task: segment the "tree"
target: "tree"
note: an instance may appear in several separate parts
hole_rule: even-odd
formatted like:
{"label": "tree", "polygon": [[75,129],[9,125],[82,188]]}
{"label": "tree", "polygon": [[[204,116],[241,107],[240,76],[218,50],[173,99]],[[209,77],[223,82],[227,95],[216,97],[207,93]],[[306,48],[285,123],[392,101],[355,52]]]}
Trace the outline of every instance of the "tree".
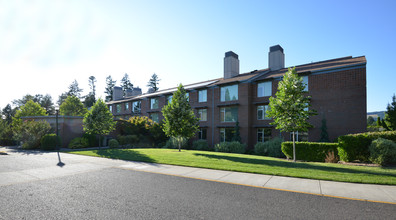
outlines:
{"label": "tree", "polygon": [[69,89],[68,91],[61,94],[58,99],[58,105],[62,105],[62,104],[67,98],[67,97],[71,96],[75,96],[79,98],[81,98],[81,92],[84,90],[80,88],[79,87],[77,80],[75,80],[69,85],[68,89]]}
{"label": "tree", "polygon": [[148,88],[153,90],[153,92],[155,92],[159,90],[159,87],[158,87],[160,79],[158,78],[157,74],[154,73],[151,77],[151,78],[148,82],[147,87],[150,87]]}
{"label": "tree", "polygon": [[173,137],[177,139],[179,147],[179,151],[181,151],[181,143],[184,138],[189,138],[195,135],[198,130],[198,126],[199,120],[195,115],[190,105],[187,97],[186,92],[182,84],[179,84],[177,91],[173,95],[172,101],[162,109],[162,113],[164,117],[164,125],[163,129],[165,133],[168,137]]}
{"label": "tree", "polygon": [[59,111],[60,109],[60,115],[73,116],[83,116],[87,113],[87,109],[84,106],[80,100],[80,99],[75,96],[68,96],[64,102],[61,105]]}
{"label": "tree", "polygon": [[85,96],[85,98],[84,103],[85,107],[89,108],[89,107],[93,106],[96,101],[96,84],[95,86],[96,78],[94,76],[90,76],[89,79],[89,85],[91,90],[87,96]]}
{"label": "tree", "polygon": [[46,110],[40,106],[41,105],[37,103],[32,100],[29,100],[25,105],[21,106],[19,110],[16,111],[15,115],[12,120],[12,125],[14,130],[17,131],[22,122],[21,117],[28,116],[44,116],[48,115],[46,112]]}
{"label": "tree", "polygon": [[16,108],[12,108],[10,104],[7,104],[2,110],[2,114],[5,118],[5,121],[9,124],[11,124],[12,120],[12,117],[14,117],[16,113]]}
{"label": "tree", "polygon": [[329,138],[327,130],[327,122],[325,118],[326,117],[323,117],[322,122],[321,129],[321,133],[320,137],[319,142],[328,142],[330,141]]}
{"label": "tree", "polygon": [[392,98],[392,102],[391,103],[387,105],[387,110],[385,116],[385,122],[389,130],[396,130],[396,98],[395,93]]}
{"label": "tree", "polygon": [[52,115],[55,113],[55,108],[54,104],[52,100],[52,97],[48,94],[46,94],[46,95],[42,97],[42,98],[39,102],[40,105],[45,109],[47,114]]}
{"label": "tree", "polygon": [[127,91],[127,90],[131,90],[133,89],[133,85],[130,81],[129,77],[127,73],[125,73],[123,78],[121,80],[121,85],[123,92],[123,96],[126,97]]}
{"label": "tree", "polygon": [[298,76],[295,68],[290,68],[283,77],[283,80],[279,82],[278,89],[276,93],[276,97],[270,97],[268,116],[273,118],[274,122],[270,123],[273,125],[276,125],[276,129],[287,132],[292,132],[293,140],[293,161],[296,162],[295,151],[295,132],[298,131],[302,132],[309,130],[307,129],[313,126],[307,122],[310,116],[316,113],[311,109],[309,109],[310,105],[309,96],[306,96],[304,89],[306,85],[302,82],[302,77]]}
{"label": "tree", "polygon": [[239,129],[240,131],[239,122],[238,120],[236,123],[236,126],[234,128],[234,132],[232,140],[233,141],[241,142],[240,132]]}
{"label": "tree", "polygon": [[91,90],[90,92],[95,98],[96,94],[96,87],[95,83],[97,82],[96,78],[94,76],[90,76],[89,79],[89,85]]}
{"label": "tree", "polygon": [[[115,124],[117,123],[113,120],[113,116],[112,114],[109,110],[107,106],[103,101],[102,99],[99,99],[84,117],[83,122],[84,129],[88,134],[92,134],[99,135],[99,139],[100,141],[100,135],[106,135],[108,134],[115,129]],[[99,141],[99,146],[101,145]]]}
{"label": "tree", "polygon": [[105,98],[106,102],[114,100],[113,99],[113,89],[116,83],[116,81],[113,81],[111,76],[109,75],[106,79],[106,83],[105,94],[107,94]]}
{"label": "tree", "polygon": [[370,115],[367,119],[367,126],[371,126],[375,124],[375,121],[373,117],[371,116]]}

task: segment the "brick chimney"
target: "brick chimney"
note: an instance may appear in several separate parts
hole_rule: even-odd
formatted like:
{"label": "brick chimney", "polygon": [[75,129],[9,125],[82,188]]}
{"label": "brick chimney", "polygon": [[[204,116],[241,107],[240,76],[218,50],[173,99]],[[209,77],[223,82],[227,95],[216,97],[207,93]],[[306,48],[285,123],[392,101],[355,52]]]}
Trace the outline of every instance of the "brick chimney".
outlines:
{"label": "brick chimney", "polygon": [[119,100],[123,98],[123,91],[121,87],[114,86],[113,89],[113,101]]}
{"label": "brick chimney", "polygon": [[270,50],[268,58],[269,58],[269,67],[272,71],[281,69],[285,67],[285,61],[283,49],[280,45],[277,45],[270,47]]}
{"label": "brick chimney", "polygon": [[239,64],[238,55],[231,51],[225,53],[224,64],[224,79],[232,78],[233,77],[239,75]]}

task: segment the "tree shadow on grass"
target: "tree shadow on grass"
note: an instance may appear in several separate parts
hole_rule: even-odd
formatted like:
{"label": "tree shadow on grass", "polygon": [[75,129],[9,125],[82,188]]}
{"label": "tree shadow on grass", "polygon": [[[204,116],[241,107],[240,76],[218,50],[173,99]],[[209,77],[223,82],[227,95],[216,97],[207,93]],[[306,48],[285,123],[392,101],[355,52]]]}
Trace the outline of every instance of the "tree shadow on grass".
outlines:
{"label": "tree shadow on grass", "polygon": [[[271,160],[264,159],[247,158],[235,156],[215,155],[209,154],[205,154],[195,153],[193,155],[206,157],[214,159],[218,159],[227,160],[240,163],[257,164],[286,168],[309,169],[324,171],[333,172],[337,172],[355,174],[365,174],[385,176],[396,177],[396,172],[395,174],[379,171],[373,171],[357,169],[352,169],[345,167],[346,168],[338,167],[330,167],[298,162],[296,163],[287,161]],[[382,168],[384,171],[390,168]]]}
{"label": "tree shadow on grass", "polygon": [[156,163],[157,161],[144,154],[142,154],[138,152],[131,149],[105,149],[101,150],[97,150],[91,151],[102,157],[114,159],[118,159],[131,161],[135,161],[152,163]]}

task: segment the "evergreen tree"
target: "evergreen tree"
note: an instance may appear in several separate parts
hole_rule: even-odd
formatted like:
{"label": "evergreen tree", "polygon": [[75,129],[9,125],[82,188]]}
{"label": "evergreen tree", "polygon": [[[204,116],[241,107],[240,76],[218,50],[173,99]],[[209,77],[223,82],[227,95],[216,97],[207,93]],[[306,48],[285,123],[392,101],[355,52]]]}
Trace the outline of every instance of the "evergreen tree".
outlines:
{"label": "evergreen tree", "polygon": [[105,93],[106,95],[105,100],[106,102],[114,100],[113,99],[113,89],[116,83],[116,81],[113,81],[111,76],[109,75],[106,79],[106,84]]}
{"label": "evergreen tree", "polygon": [[59,96],[58,101],[57,100],[58,105],[62,105],[62,103],[68,98],[66,97],[72,96],[76,96],[77,98],[81,98],[81,92],[84,90],[80,88],[79,87],[77,80],[75,80],[69,85],[68,89],[69,89],[68,91],[63,93]]}
{"label": "evergreen tree", "polygon": [[396,130],[396,98],[395,93],[392,98],[392,102],[391,103],[387,105],[387,110],[385,116],[385,121],[388,126],[387,126],[389,130]]}
{"label": "evergreen tree", "polygon": [[96,78],[94,76],[90,76],[89,79],[89,85],[91,90],[87,96],[85,96],[85,98],[84,103],[85,107],[89,108],[94,105],[94,104],[96,101],[96,87],[95,82],[96,84]]}
{"label": "evergreen tree", "polygon": [[378,127],[381,127],[382,126],[381,119],[378,115],[377,120],[376,122]]}
{"label": "evergreen tree", "polygon": [[115,124],[117,123],[113,120],[113,116],[112,114],[109,110],[107,106],[103,101],[102,99],[99,99],[93,106],[91,110],[84,116],[83,122],[84,132],[85,130],[88,134],[92,134],[99,135],[99,148],[100,146],[100,136],[102,135],[106,135],[113,131],[115,128]]}
{"label": "evergreen tree", "polygon": [[373,117],[371,116],[370,115],[367,119],[367,126],[371,126],[375,124],[375,121]]}
{"label": "evergreen tree", "polygon": [[288,73],[287,71],[283,77],[283,80],[279,82],[278,89],[276,93],[276,97],[270,97],[270,101],[269,105],[268,116],[273,118],[274,122],[270,123],[273,125],[276,125],[276,129],[287,132],[292,132],[293,142],[293,158],[294,162],[296,161],[295,152],[295,132],[298,131],[303,132],[309,130],[307,129],[313,126],[307,122],[310,116],[315,114],[315,110],[309,109],[310,105],[310,97],[306,95],[304,90],[306,86],[302,81],[302,77],[298,76],[296,70],[289,68]]}
{"label": "evergreen tree", "polygon": [[121,85],[123,92],[123,96],[126,97],[127,91],[128,90],[133,90],[133,85],[130,81],[129,76],[126,72],[121,80]]}
{"label": "evergreen tree", "polygon": [[163,129],[165,133],[168,137],[173,137],[178,141],[179,151],[181,151],[181,146],[183,138],[187,139],[195,135],[198,130],[198,126],[199,120],[194,113],[190,105],[187,97],[186,92],[182,84],[181,83],[178,87],[177,91],[174,92],[171,102],[162,109],[162,113],[164,117],[164,125]]}
{"label": "evergreen tree", "polygon": [[153,90],[153,92],[155,92],[159,90],[159,87],[158,87],[160,79],[158,78],[157,74],[154,73],[151,77],[151,78],[148,82],[147,87],[150,87],[148,88]]}
{"label": "evergreen tree", "polygon": [[9,124],[11,124],[12,120],[12,117],[14,117],[16,113],[16,108],[12,108],[10,104],[7,104],[2,110],[2,114],[5,118],[5,121]]}
{"label": "evergreen tree", "polygon": [[84,106],[80,100],[80,99],[75,96],[68,96],[64,102],[61,105],[59,111],[60,109],[60,115],[71,116],[83,116],[86,114],[87,110]]}
{"label": "evergreen tree", "polygon": [[52,99],[51,95],[47,94],[46,95],[42,97],[39,103],[46,111],[47,114],[52,115],[55,113],[55,107],[53,102]]}
{"label": "evergreen tree", "polygon": [[327,122],[325,118],[323,116],[321,128],[321,133],[319,142],[328,142],[330,141],[328,136],[327,127]]}
{"label": "evergreen tree", "polygon": [[233,141],[241,142],[240,129],[239,125],[239,121],[237,121],[235,126],[234,129],[234,134],[232,140]]}

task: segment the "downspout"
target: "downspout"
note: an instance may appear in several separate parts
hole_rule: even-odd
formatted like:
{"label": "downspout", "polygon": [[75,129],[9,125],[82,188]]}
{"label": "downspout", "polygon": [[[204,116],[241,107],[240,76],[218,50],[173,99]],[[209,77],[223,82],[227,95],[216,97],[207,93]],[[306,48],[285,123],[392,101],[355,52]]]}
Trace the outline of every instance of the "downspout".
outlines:
{"label": "downspout", "polygon": [[212,87],[212,146],[214,149],[214,119],[215,121],[214,116],[214,87]]}

